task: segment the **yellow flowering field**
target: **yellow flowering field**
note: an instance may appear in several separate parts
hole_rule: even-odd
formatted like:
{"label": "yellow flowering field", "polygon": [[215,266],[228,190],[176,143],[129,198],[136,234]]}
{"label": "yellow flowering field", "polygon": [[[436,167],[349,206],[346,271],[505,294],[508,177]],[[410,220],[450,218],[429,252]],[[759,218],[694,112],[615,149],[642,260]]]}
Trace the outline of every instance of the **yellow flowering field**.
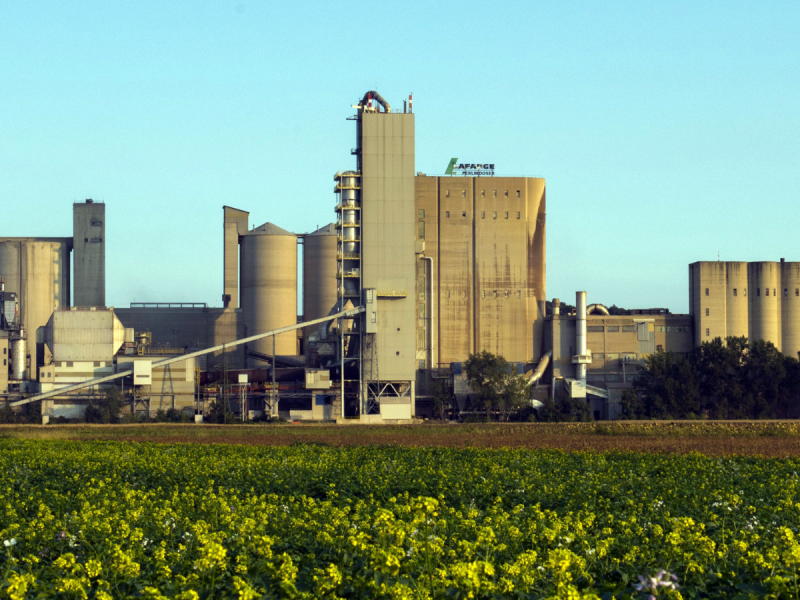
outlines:
{"label": "yellow flowering field", "polygon": [[522,598],[798,598],[800,559],[800,460],[623,453],[586,453],[555,450],[296,445],[286,447],[1,439],[0,444],[0,537],[3,541],[0,597],[27,598]]}

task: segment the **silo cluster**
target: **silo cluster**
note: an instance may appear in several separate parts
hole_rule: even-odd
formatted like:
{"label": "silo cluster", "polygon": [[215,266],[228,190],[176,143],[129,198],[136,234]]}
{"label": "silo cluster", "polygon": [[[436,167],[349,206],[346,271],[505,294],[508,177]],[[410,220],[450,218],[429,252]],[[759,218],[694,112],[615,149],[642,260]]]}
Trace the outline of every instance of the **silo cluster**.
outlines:
{"label": "silo cluster", "polygon": [[690,265],[690,311],[695,321],[695,345],[714,339],[746,336],[750,341],[765,340],[774,344],[784,355],[797,357],[800,350],[800,262],[771,261],[751,262],[698,262]]}

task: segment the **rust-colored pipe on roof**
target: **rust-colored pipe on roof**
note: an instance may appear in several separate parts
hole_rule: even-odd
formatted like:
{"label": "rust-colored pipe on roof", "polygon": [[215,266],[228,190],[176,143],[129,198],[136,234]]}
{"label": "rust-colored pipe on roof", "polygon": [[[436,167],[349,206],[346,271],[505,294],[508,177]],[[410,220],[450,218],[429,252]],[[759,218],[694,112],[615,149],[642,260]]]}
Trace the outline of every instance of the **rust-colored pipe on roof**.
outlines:
{"label": "rust-colored pipe on roof", "polygon": [[380,105],[384,107],[386,113],[391,113],[391,108],[389,104],[378,92],[374,91],[368,91],[364,96],[361,102],[362,110],[366,107],[367,103],[370,99],[376,100]]}

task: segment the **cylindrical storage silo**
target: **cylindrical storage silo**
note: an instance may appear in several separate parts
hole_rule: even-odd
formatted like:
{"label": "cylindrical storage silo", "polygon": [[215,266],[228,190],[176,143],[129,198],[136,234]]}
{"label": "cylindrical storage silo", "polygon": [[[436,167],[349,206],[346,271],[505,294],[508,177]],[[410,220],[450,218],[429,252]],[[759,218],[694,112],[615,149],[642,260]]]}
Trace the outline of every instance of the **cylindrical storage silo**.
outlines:
{"label": "cylindrical storage silo", "polygon": [[777,294],[781,284],[780,269],[778,262],[749,262],[748,269],[749,323],[750,342],[761,339],[772,342],[780,351],[781,347],[780,330],[780,298]]}
{"label": "cylindrical storage silo", "polygon": [[782,268],[781,313],[782,326],[781,349],[786,356],[797,358],[800,351],[800,262],[785,262],[780,264]]}
{"label": "cylindrical storage silo", "polygon": [[23,242],[12,240],[0,240],[0,279],[4,279],[6,283],[5,290],[9,292],[20,293],[20,249]]}
{"label": "cylindrical storage silo", "polygon": [[[297,320],[297,236],[270,223],[267,223],[246,233],[241,239],[241,302],[248,336],[295,324]],[[290,331],[277,336],[275,343],[275,355],[297,355],[297,331]],[[267,337],[249,344],[249,349],[272,356],[273,348],[272,337]]]}
{"label": "cylindrical storage silo", "polygon": [[[321,228],[305,237],[303,257],[303,310],[304,320],[308,321],[324,317],[336,311],[338,302],[337,283],[337,241],[335,224],[331,224]],[[305,337],[312,333],[320,331],[325,325],[305,328]],[[335,322],[328,322],[327,327],[329,331],[335,326]]]}
{"label": "cylindrical storage silo", "polygon": [[747,292],[748,284],[748,262],[726,262],[726,297],[725,302],[726,324],[726,337],[749,337],[749,309]]}
{"label": "cylindrical storage silo", "polygon": [[18,381],[26,379],[26,340],[23,338],[16,338],[11,340],[10,341],[10,357],[12,370],[11,371],[11,378]]}

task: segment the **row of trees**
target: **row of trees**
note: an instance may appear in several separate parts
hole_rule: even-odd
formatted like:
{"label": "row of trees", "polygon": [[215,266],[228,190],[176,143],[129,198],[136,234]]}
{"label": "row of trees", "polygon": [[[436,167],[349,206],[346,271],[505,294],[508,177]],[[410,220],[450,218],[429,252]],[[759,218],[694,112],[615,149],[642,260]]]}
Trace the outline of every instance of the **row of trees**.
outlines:
{"label": "row of trees", "polygon": [[657,352],[646,359],[645,367],[634,380],[634,391],[623,396],[623,414],[628,418],[696,418],[701,417],[728,419],[791,418],[800,416],[800,360],[782,355],[772,343],[761,340],[748,344],[747,337],[729,337],[724,341],[719,338],[703,344],[687,355],[668,352]]}

